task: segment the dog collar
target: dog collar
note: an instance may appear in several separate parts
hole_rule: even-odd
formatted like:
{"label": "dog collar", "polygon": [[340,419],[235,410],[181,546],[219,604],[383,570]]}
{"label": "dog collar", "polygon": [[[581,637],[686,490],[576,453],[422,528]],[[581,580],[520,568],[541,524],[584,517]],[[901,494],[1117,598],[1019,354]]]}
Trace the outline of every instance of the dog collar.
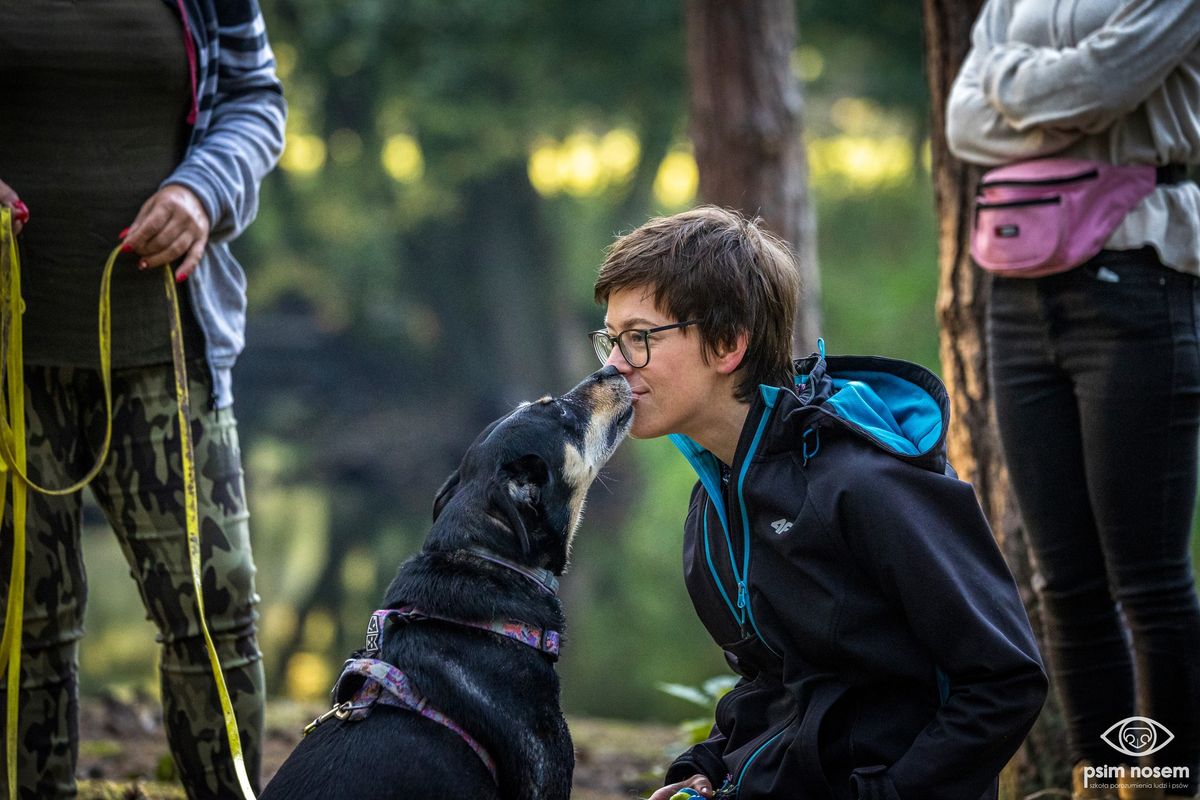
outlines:
{"label": "dog collar", "polygon": [[384,609],[373,612],[368,624],[363,656],[370,658],[379,656],[383,646],[383,635],[387,621],[391,619],[414,621],[429,619],[470,627],[500,635],[537,650],[554,660],[558,659],[560,652],[561,636],[558,631],[543,628],[516,620],[494,620],[482,622],[447,616],[422,610],[414,606],[406,606],[395,609]]}
{"label": "dog collar", "polygon": [[555,575],[548,569],[526,566],[502,557],[487,549],[476,546],[472,546],[465,549],[470,553],[485,560],[510,569],[522,575],[537,584],[542,590],[551,595],[556,595],[559,584]]}

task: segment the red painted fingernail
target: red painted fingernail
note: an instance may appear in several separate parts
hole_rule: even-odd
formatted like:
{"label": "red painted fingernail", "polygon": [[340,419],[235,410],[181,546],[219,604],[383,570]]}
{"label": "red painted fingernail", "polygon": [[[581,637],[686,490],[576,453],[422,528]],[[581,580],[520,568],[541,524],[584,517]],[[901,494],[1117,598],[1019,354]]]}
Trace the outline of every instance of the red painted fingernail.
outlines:
{"label": "red painted fingernail", "polygon": [[187,278],[187,274],[176,274],[175,279],[176,283],[180,283],[184,282]]}
{"label": "red painted fingernail", "polygon": [[123,244],[120,249],[120,253],[132,253],[133,249],[131,245],[127,244]]}
{"label": "red painted fingernail", "polygon": [[16,220],[23,223],[27,223],[30,216],[28,208],[24,202],[19,199],[12,204],[13,215]]}
{"label": "red painted fingernail", "polygon": [[124,239],[128,235],[130,228],[126,226],[118,235],[118,239]]}

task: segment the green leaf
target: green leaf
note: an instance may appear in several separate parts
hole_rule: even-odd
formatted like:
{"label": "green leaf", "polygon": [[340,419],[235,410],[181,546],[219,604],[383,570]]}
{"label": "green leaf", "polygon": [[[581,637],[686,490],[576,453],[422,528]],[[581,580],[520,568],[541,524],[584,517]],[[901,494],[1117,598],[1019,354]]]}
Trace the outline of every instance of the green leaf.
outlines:
{"label": "green leaf", "polygon": [[712,707],[712,698],[699,689],[681,684],[660,682],[657,687],[662,691],[667,694],[692,703],[706,709]]}

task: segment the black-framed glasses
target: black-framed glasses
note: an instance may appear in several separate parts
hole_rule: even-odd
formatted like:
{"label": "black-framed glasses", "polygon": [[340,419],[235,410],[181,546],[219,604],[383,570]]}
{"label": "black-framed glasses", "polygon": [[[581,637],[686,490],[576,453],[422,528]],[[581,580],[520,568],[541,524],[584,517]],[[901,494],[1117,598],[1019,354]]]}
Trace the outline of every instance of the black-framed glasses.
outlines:
{"label": "black-framed glasses", "polygon": [[620,348],[622,356],[632,368],[641,368],[646,366],[650,359],[650,338],[651,334],[698,324],[702,320],[690,320],[646,329],[631,329],[623,331],[614,336],[609,334],[604,330],[597,330],[589,334],[596,354],[602,363],[607,363],[615,346]]}

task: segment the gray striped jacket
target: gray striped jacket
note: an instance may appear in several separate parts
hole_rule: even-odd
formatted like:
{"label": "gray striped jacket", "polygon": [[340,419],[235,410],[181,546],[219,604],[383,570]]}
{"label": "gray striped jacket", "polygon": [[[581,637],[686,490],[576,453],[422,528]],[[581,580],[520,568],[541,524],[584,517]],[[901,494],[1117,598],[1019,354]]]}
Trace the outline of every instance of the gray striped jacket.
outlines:
{"label": "gray striped jacket", "polygon": [[244,344],[246,293],[245,273],[227,246],[256,216],[260,181],[275,165],[283,149],[286,105],[275,71],[275,62],[257,0],[163,0],[183,12],[193,81],[192,132],[184,159],[162,185],[181,184],[196,193],[212,222],[208,250],[195,273],[187,282],[197,319],[205,336],[207,361],[213,376],[213,401],[218,408],[232,404],[230,371]]}

